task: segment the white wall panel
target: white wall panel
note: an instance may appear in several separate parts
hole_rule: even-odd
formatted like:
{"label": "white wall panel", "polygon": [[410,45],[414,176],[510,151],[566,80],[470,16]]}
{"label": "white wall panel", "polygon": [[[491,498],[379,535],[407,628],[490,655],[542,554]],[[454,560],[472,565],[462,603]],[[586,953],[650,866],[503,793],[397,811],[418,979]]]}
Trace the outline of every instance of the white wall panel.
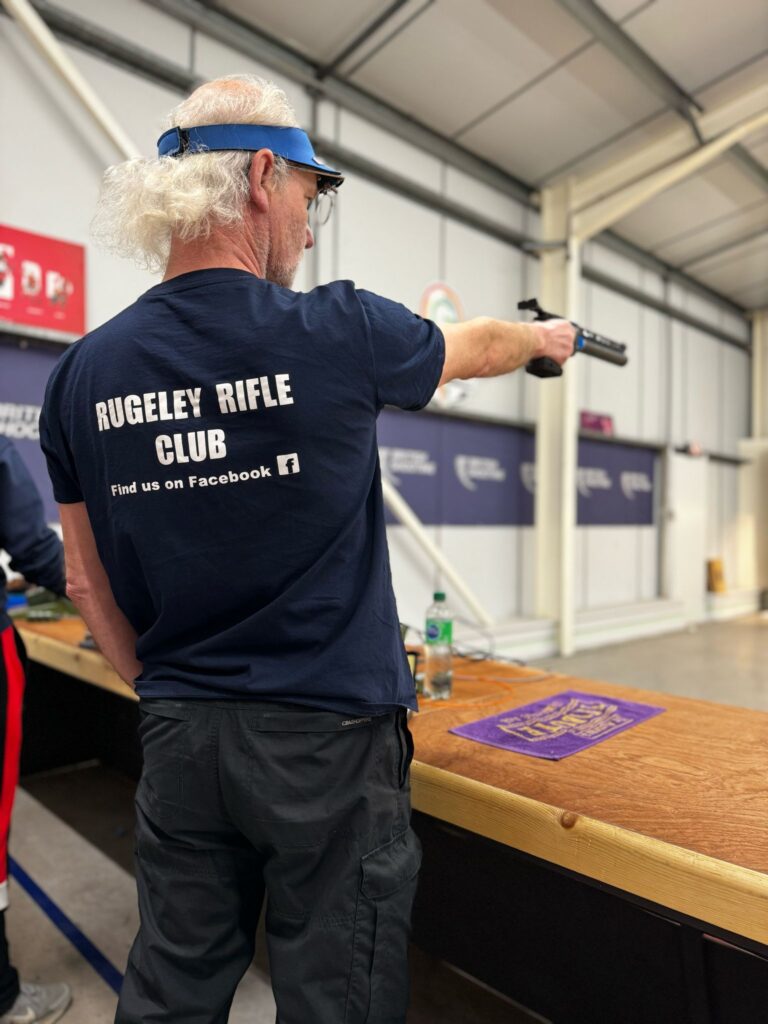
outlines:
{"label": "white wall panel", "polygon": [[[66,93],[43,60],[30,46],[20,31],[5,17],[0,22],[0,108],[6,152],[16,154],[15,158],[0,160],[0,219],[14,226],[82,243],[86,240],[87,218],[95,205],[102,169],[117,156],[109,143],[86,121],[75,100]],[[53,174],[51,161],[29,147],[29,138],[36,135],[45,139],[47,151],[56,154],[56,170]]]}
{"label": "white wall panel", "polygon": [[699,442],[705,450],[715,452],[719,450],[721,413],[720,398],[720,351],[723,344],[693,328],[685,327],[688,338],[684,385],[686,390],[686,416],[687,440]]}
{"label": "white wall panel", "polygon": [[[425,613],[437,584],[436,573],[432,562],[426,556],[406,527],[398,524],[387,527],[387,537],[390,556],[393,584],[400,621],[423,630]],[[433,541],[437,541],[438,527],[424,527]],[[415,642],[416,637],[408,638]]]}
{"label": "white wall panel", "polygon": [[735,589],[739,583],[739,529],[738,506],[739,502],[738,483],[738,467],[724,464],[720,466],[721,528],[720,551],[723,562],[726,587],[730,590]]}
{"label": "white wall panel", "polygon": [[671,345],[670,360],[671,420],[670,445],[678,447],[688,443],[686,408],[687,402],[687,384],[685,375],[687,363],[687,337],[686,330],[680,322],[673,319],[670,326],[670,341]]}
{"label": "white wall panel", "polygon": [[[518,320],[517,302],[522,296],[522,255],[519,250],[464,225],[448,219],[445,224],[444,239],[445,250],[443,260],[446,281],[460,296],[466,318],[485,315],[507,320]],[[523,418],[522,395],[522,374],[476,381],[461,406],[462,410],[490,416],[506,421],[515,422]]]}
{"label": "white wall panel", "polygon": [[589,564],[588,541],[588,529],[576,529],[574,544],[575,561],[574,568],[574,605],[577,611],[584,610],[589,607]]}
{"label": "white wall panel", "polygon": [[315,262],[316,284],[327,283],[335,279],[336,256],[335,255],[337,247],[336,242],[338,227],[336,212],[334,212],[330,221],[316,232],[315,239]]}
{"label": "white wall panel", "polygon": [[337,133],[339,114],[339,109],[337,105],[327,100],[319,100],[317,106],[316,124],[315,131],[318,137],[323,137],[333,141],[337,141]]}
{"label": "white wall panel", "polygon": [[750,394],[750,358],[747,353],[732,346],[722,344],[720,353],[722,370],[721,381],[721,434],[718,449],[722,454],[738,455],[738,441],[749,436]]}
{"label": "white wall panel", "polygon": [[640,306],[625,297],[594,284],[587,284],[586,308],[589,312],[589,327],[627,345],[630,358],[628,364],[623,368],[588,357],[581,358],[579,372],[584,378],[583,401],[587,410],[613,416],[616,435],[629,438],[640,437],[641,404],[640,387],[642,375]]}
{"label": "white wall panel", "polygon": [[403,303],[418,312],[421,296],[426,286],[438,278],[439,257],[440,217],[430,210],[361,179],[350,178],[339,192],[333,216],[337,221],[336,227],[338,250],[334,277],[353,279],[356,284]]}
{"label": "white wall panel", "polygon": [[703,296],[697,293],[690,291],[685,291],[683,299],[684,310],[690,314],[705,322],[714,326],[719,326],[721,309],[715,303],[711,302]]}
{"label": "white wall panel", "polygon": [[706,558],[718,558],[722,556],[723,517],[722,512],[721,490],[723,483],[721,471],[722,464],[709,461],[707,469],[707,497],[706,538]]}
{"label": "white wall panel", "polygon": [[659,529],[653,525],[652,527],[637,527],[637,549],[638,559],[637,582],[637,601],[652,600],[660,596],[659,573]]}
{"label": "white wall panel", "polygon": [[721,309],[719,313],[719,326],[741,340],[745,342],[749,341],[751,332],[749,323],[744,318],[737,315]]}
{"label": "white wall panel", "polygon": [[576,530],[575,597],[577,611],[581,611],[656,599],[659,595],[659,546],[658,531],[655,526],[611,526],[607,527],[580,527]]}
{"label": "white wall panel", "polygon": [[578,527],[576,533],[585,535],[584,563],[581,569],[587,579],[586,606],[576,609],[580,610],[632,603],[638,599],[637,571],[638,561],[639,528],[635,526],[612,526],[608,527]]}
{"label": "white wall panel", "polygon": [[[512,527],[491,526],[481,527],[442,526],[441,531],[441,548],[446,556],[460,573],[494,619],[502,621],[520,614],[518,587],[520,568],[519,529]],[[465,617],[474,619],[474,614],[461,604],[458,595],[454,594],[451,599],[453,609]],[[450,592],[450,585],[445,581],[445,588]],[[424,595],[427,599],[432,596],[424,590]]]}
{"label": "white wall panel", "polygon": [[642,284],[642,271],[638,264],[596,242],[589,242],[584,246],[583,257],[584,264],[621,282],[635,288],[640,288]]}
{"label": "white wall panel", "polygon": [[343,109],[340,114],[338,141],[340,145],[359,153],[374,162],[378,162],[405,177],[412,179],[424,187],[434,189],[435,193],[441,190],[442,166],[441,161],[403,141],[396,136],[365,121],[361,118]]}
{"label": "white wall panel", "polygon": [[520,550],[519,560],[518,603],[521,615],[527,617],[535,617],[535,527],[523,527],[518,530]]}
{"label": "white wall panel", "polygon": [[525,232],[526,211],[525,207],[510,197],[448,165],[445,172],[445,196],[453,201],[469,207],[479,214],[491,219],[508,228]]}
{"label": "white wall panel", "polygon": [[728,590],[736,589],[739,584],[739,573],[738,466],[710,461],[708,469],[707,538],[707,558],[717,558],[722,560],[725,583]]}
{"label": "white wall panel", "polygon": [[62,4],[68,11],[100,26],[119,37],[182,67],[188,67],[190,59],[190,42],[192,33],[189,27],[149,5],[136,0],[67,0],[66,4]]}
{"label": "white wall panel", "polygon": [[643,292],[652,297],[661,300],[665,299],[665,283],[663,277],[659,273],[647,268],[642,268],[641,273],[641,288]]}
{"label": "white wall panel", "polygon": [[638,358],[640,365],[639,396],[640,416],[638,427],[638,438],[649,441],[662,442],[666,440],[670,381],[669,360],[668,318],[650,308],[640,306],[640,338],[634,358]]}
{"label": "white wall panel", "polygon": [[[164,120],[168,112],[179,103],[182,97],[177,92],[139,77],[124,69],[75,48],[70,48],[70,55],[85,77],[144,156],[152,158],[156,156],[157,139],[164,129]],[[78,103],[77,108],[78,121],[85,121],[90,129],[91,123]],[[122,161],[122,154],[111,153],[109,163]]]}
{"label": "white wall panel", "polygon": [[687,292],[677,281],[671,281],[667,287],[667,292],[668,302],[673,306],[682,310],[686,311],[686,300]]}

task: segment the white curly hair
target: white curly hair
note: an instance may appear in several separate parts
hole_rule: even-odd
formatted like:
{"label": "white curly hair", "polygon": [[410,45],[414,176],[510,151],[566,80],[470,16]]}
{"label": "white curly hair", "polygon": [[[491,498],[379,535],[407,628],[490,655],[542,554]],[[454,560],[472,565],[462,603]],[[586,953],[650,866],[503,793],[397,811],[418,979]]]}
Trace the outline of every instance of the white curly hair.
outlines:
{"label": "white curly hair", "polygon": [[[151,159],[137,158],[109,167],[104,175],[100,197],[92,224],[92,236],[104,247],[153,271],[163,270],[167,263],[172,235],[187,241],[208,237],[214,226],[236,223],[241,217],[248,195],[247,172],[251,157],[250,152],[212,152]],[[295,113],[284,91],[272,82],[253,75],[240,74],[222,77],[203,84],[168,114],[163,129],[179,126],[184,128],[207,124],[246,123],[288,127],[298,127]],[[275,157],[275,181],[278,186],[287,178],[287,165],[281,157]]]}

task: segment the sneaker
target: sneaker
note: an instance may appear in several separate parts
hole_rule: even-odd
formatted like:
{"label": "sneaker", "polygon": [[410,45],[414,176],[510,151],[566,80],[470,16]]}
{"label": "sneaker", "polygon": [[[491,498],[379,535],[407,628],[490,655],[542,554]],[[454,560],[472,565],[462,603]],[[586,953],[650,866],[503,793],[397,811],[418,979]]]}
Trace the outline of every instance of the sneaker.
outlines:
{"label": "sneaker", "polygon": [[54,1024],[68,1009],[72,998],[70,988],[64,984],[40,985],[21,982],[20,992],[11,1008],[0,1016],[0,1024]]}

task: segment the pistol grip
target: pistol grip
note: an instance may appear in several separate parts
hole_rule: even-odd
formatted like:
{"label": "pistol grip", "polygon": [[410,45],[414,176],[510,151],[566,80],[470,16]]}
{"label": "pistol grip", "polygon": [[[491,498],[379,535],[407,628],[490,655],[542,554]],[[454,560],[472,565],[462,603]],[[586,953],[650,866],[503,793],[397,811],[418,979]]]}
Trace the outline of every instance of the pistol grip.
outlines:
{"label": "pistol grip", "polygon": [[526,372],[532,375],[542,378],[547,378],[562,376],[562,367],[553,360],[548,357],[539,357],[529,362],[526,366]]}

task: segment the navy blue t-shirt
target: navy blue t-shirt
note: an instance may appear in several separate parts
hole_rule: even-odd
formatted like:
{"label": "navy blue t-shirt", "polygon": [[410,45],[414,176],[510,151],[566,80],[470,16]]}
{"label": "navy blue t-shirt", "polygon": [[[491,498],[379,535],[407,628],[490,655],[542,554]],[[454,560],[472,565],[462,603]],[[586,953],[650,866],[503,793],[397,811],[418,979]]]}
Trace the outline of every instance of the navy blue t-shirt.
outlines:
{"label": "navy blue t-shirt", "polygon": [[190,272],[151,288],[131,306],[75,344],[61,358],[49,381],[39,427],[57,502],[85,502],[100,555],[117,603],[138,634],[136,653],[144,668],[135,685],[140,697],[272,699],[354,714],[383,712],[398,704],[416,708],[413,682],[401,640],[389,566],[375,421],[384,404],[420,410],[434,394],[444,363],[444,339],[438,328],[399,305],[341,281],[302,294],[281,288],[244,271],[223,268]]}

